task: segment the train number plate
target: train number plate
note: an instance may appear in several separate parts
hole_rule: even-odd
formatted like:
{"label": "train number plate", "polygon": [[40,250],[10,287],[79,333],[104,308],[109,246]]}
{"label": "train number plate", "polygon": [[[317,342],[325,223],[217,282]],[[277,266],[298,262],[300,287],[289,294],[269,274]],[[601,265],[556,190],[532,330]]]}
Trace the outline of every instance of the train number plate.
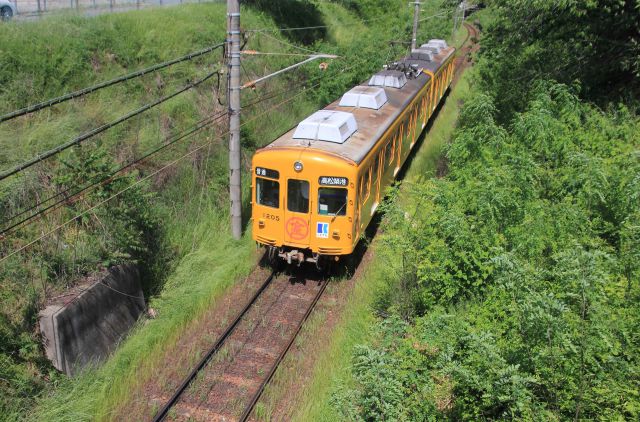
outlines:
{"label": "train number plate", "polygon": [[279,221],[280,221],[280,217],[276,215],[265,213],[263,213],[263,218],[270,220]]}

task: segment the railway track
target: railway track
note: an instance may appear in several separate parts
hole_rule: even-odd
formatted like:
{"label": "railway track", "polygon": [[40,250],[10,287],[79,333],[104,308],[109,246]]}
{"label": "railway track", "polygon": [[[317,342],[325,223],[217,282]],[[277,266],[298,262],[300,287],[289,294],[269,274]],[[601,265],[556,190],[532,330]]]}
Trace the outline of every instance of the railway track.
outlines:
{"label": "railway track", "polygon": [[[271,273],[260,286],[248,302],[220,336],[155,416],[154,422],[168,420],[245,421],[249,419],[264,390],[294,342],[302,327],[322,295],[327,284],[321,277],[295,276]],[[452,82],[453,87],[467,64],[467,54],[477,51],[478,46],[469,42],[472,37],[477,37],[479,31],[472,25],[465,23],[468,33],[456,62],[456,74]]]}
{"label": "railway track", "polygon": [[271,273],[232,322],[228,326],[155,416],[153,422],[167,420],[247,421],[265,388],[275,373],[322,294],[327,284],[318,274],[292,275]]}
{"label": "railway track", "polygon": [[455,66],[456,70],[451,85],[451,90],[456,85],[462,74],[464,69],[470,65],[468,61],[470,55],[476,53],[479,48],[479,44],[471,41],[474,37],[477,40],[479,36],[479,30],[474,26],[464,21],[464,25],[467,30],[467,35],[459,51],[455,60],[456,65]]}

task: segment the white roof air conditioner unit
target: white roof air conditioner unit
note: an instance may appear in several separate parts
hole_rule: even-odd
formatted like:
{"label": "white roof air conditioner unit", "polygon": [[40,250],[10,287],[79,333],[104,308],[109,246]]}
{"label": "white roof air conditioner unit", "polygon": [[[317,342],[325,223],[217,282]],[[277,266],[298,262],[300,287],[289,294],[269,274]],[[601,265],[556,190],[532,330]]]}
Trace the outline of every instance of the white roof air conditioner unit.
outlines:
{"label": "white roof air conditioner unit", "polygon": [[368,108],[378,110],[387,102],[387,97],[384,89],[376,87],[370,87],[356,86],[342,96],[339,105],[345,107],[357,107]]}
{"label": "white roof air conditioner unit", "polygon": [[294,139],[303,139],[325,141],[343,144],[353,133],[357,132],[357,123],[353,114],[340,111],[321,110],[313,114],[298,124],[293,136]]}
{"label": "white roof air conditioner unit", "polygon": [[428,61],[432,61],[433,59],[432,51],[427,49],[423,49],[421,48],[419,49],[415,49],[411,51],[410,58],[416,60]]}
{"label": "white roof air conditioner unit", "polygon": [[420,46],[421,51],[422,50],[426,50],[430,51],[434,54],[438,54],[441,52],[442,48],[438,47],[437,45],[428,43],[429,44],[424,44]]}
{"label": "white roof air conditioner unit", "polygon": [[438,46],[442,49],[444,49],[448,47],[446,41],[441,39],[432,39],[431,41],[430,39],[428,44],[430,44]]}
{"label": "white roof air conditioner unit", "polygon": [[373,75],[368,84],[370,86],[401,88],[407,83],[407,79],[405,74],[403,72],[395,70],[385,70]]}

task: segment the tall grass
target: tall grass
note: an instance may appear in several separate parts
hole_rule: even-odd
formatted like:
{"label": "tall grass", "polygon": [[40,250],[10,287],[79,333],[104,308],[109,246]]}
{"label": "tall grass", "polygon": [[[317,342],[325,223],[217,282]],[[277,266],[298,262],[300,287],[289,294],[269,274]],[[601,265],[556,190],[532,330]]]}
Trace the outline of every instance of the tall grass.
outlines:
{"label": "tall grass", "polygon": [[[39,379],[42,392],[34,404],[32,397],[38,390],[18,397],[9,395],[13,407],[2,409],[8,419],[75,420],[111,420],[113,410],[146,381],[152,378],[155,368],[163,364],[160,351],[173,345],[184,328],[211,307],[226,289],[248,271],[257,258],[248,234],[239,242],[233,241],[227,229],[227,155],[222,128],[214,128],[159,156],[140,171],[149,171],[209,141],[213,143],[153,180],[141,193],[150,194],[148,211],[161,222],[159,255],[155,256],[156,274],[145,280],[148,293],[158,294],[151,298],[150,306],[158,311],[159,318],[139,324],[104,367],[87,371],[74,380],[63,379],[39,360],[35,376],[28,373],[33,364],[29,359],[11,363],[26,378]],[[225,11],[223,5],[205,4],[86,18],[75,16],[52,17],[41,22],[0,25],[0,35],[3,39],[0,64],[0,113],[70,91],[219,42],[225,37]],[[357,16],[330,2],[314,2],[328,26],[327,37],[306,48],[340,54],[344,58],[333,63],[325,74],[311,66],[242,94],[248,102],[267,92],[283,90],[284,94],[244,112],[243,143],[245,150],[244,165],[247,169],[251,153],[378,68],[384,59],[380,46],[392,36],[407,30],[403,27],[390,29],[397,14],[391,13],[389,21],[375,28],[360,22]],[[5,168],[174,90],[220,65],[221,55],[216,53],[91,95],[3,125],[0,135],[0,165]],[[85,144],[84,151],[105,150],[118,165],[156,146],[172,133],[177,133],[225,106],[215,105],[216,83],[211,83],[172,100],[154,110]],[[0,200],[18,209],[29,202],[29,195],[50,189],[42,175],[52,174],[72,153],[37,168],[25,177],[0,186]],[[20,327],[29,327],[33,320],[21,320],[24,310],[44,300],[36,288],[30,303],[17,299],[21,280],[3,275],[1,283],[9,287],[3,312],[15,317]],[[294,62],[299,58],[271,56],[244,60],[243,78],[251,79]],[[300,52],[278,33],[269,33],[281,42],[260,34],[253,34],[246,48],[270,52]],[[292,94],[285,88],[310,77],[319,79],[322,85],[280,108],[274,106]],[[276,28],[269,15],[244,7],[242,26],[246,28]],[[16,265],[25,279],[38,270],[35,260]],[[101,242],[100,234],[86,233],[83,238],[88,248]],[[37,337],[25,332],[29,347],[35,347]],[[244,178],[244,192],[247,205],[249,182]],[[342,70],[359,59],[364,65]],[[26,230],[21,242],[35,233]],[[405,9],[388,4],[387,10],[401,10]],[[74,234],[70,231],[59,236],[63,240]],[[10,383],[17,382],[18,375],[10,374]],[[48,371],[52,381],[42,382]]]}
{"label": "tall grass", "polygon": [[[32,360],[36,353],[12,366],[20,372],[9,377],[12,384],[20,377],[40,379],[44,392],[38,397],[36,409],[29,412],[28,419],[57,420],[111,419],[113,409],[154,374],[154,368],[161,364],[159,351],[174,344],[183,328],[216,302],[225,289],[247,272],[256,258],[248,234],[239,242],[233,241],[227,229],[227,152],[220,128],[214,128],[157,157],[148,167],[155,168],[205,143],[214,143],[155,179],[143,192],[153,192],[150,211],[161,221],[162,245],[157,261],[158,279],[145,280],[149,293],[159,293],[149,301],[160,317],[140,324],[102,368],[88,371],[72,381],[58,376],[40,361],[35,367]],[[76,16],[53,17],[41,21],[1,25],[0,113],[20,107],[220,42],[226,33],[224,5],[203,4],[85,18]],[[324,74],[312,66],[260,86],[256,91],[243,93],[247,102],[269,91],[285,90],[284,94],[244,112],[244,121],[268,113],[243,127],[244,165],[247,169],[252,150],[265,144],[375,70],[388,58],[386,40],[407,37],[410,10],[403,5],[386,3],[380,8],[388,17],[373,24],[361,22],[360,17],[331,1],[314,1],[325,23],[330,26],[325,38],[306,48],[342,55]],[[0,135],[0,166],[7,167],[167,93],[221,65],[221,56],[217,53],[91,95],[4,125]],[[151,112],[86,144],[86,150],[104,149],[120,164],[162,143],[165,136],[182,131],[201,118],[225,107],[215,104],[216,84],[212,83],[174,99]],[[24,179],[16,179],[0,186],[0,200],[17,207],[30,202],[25,198],[43,188],[43,177],[72,155],[63,153],[60,159],[38,167]],[[24,312],[42,301],[36,288],[34,298],[19,298],[20,280],[4,276],[3,311],[16,319],[16,326],[30,327],[33,321],[23,318]],[[251,79],[294,62],[298,58],[271,56],[245,60],[243,78]],[[246,48],[271,52],[301,52],[296,48],[255,33]],[[319,86],[280,108],[274,106],[293,93],[285,91],[291,84],[324,75]],[[276,28],[272,19],[266,13],[243,7],[243,28]],[[14,408],[2,409],[8,419],[24,419],[25,409],[33,407],[32,393],[18,397]],[[40,271],[32,260],[18,268],[25,279]],[[37,339],[26,329],[20,330],[32,348]],[[83,239],[89,248],[100,240],[89,233]],[[422,27],[424,38],[436,33],[435,26]],[[243,187],[247,205],[249,185],[246,176]],[[52,381],[42,382],[48,370]],[[288,44],[281,34],[269,33]],[[23,241],[35,232],[25,232]],[[62,233],[63,240],[74,233]]]}
{"label": "tall grass", "polygon": [[217,299],[235,281],[248,274],[255,261],[256,250],[248,235],[239,242],[233,240],[229,232],[226,216],[218,214],[210,206],[202,213],[202,223],[195,229],[202,234],[197,248],[183,258],[168,281],[162,294],[150,301],[149,306],[156,310],[159,318],[141,321],[109,361],[100,369],[83,373],[79,377],[62,381],[55,393],[43,400],[30,418],[49,421],[109,420],[113,411],[130,397],[130,393],[154,375],[154,368],[162,364],[163,351],[173,345],[187,325],[198,318],[205,311],[216,304]]}
{"label": "tall grass", "polygon": [[[331,397],[339,385],[348,386],[352,382],[349,371],[354,346],[366,342],[372,325],[376,319],[372,312],[372,308],[376,300],[382,295],[382,291],[390,285],[389,280],[395,280],[395,268],[391,263],[397,259],[389,255],[378,239],[374,240],[370,248],[375,258],[359,279],[341,317],[340,322],[332,332],[332,338],[323,350],[314,350],[315,364],[311,381],[305,388],[305,392],[299,396],[304,400],[297,404],[293,419],[299,421],[339,421],[341,417],[331,404]],[[437,162],[446,143],[451,138],[459,112],[459,103],[473,93],[470,86],[471,72],[466,72],[458,82],[456,89],[451,92],[424,139],[422,146],[417,150],[405,176],[404,183],[415,183],[426,177],[431,177],[435,174]],[[401,192],[399,200],[403,201]]]}

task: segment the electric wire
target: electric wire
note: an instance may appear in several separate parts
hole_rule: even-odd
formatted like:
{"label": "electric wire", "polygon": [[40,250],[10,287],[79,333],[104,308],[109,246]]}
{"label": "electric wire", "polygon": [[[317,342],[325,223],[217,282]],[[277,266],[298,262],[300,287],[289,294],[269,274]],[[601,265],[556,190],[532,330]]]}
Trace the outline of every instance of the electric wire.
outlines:
{"label": "electric wire", "polygon": [[[60,201],[39,211],[36,213],[0,231],[0,236],[5,235],[6,237],[7,232],[60,205],[64,203],[68,203],[71,198],[91,188],[108,181],[111,177],[136,164],[191,134],[192,130],[184,136],[180,136],[174,141],[168,141],[172,138],[167,138],[165,146],[161,147],[142,157],[138,160],[127,165],[119,169],[113,174],[102,180],[85,187]],[[259,103],[269,100],[298,87],[323,78],[325,74],[309,80],[305,80],[281,90],[276,90],[268,92],[252,102],[245,105],[245,108],[249,108]],[[69,188],[56,194],[9,218],[4,222],[9,222],[37,208],[59,196],[64,195],[72,189]],[[358,65],[355,63],[341,70],[342,73]],[[202,119],[198,125],[204,122],[208,119]],[[222,116],[214,116],[213,119],[217,119]]]}
{"label": "electric wire", "polygon": [[[223,113],[207,118],[200,120],[193,129],[182,134],[166,138],[162,146],[146,154],[133,162],[127,164],[111,173],[105,178],[95,182],[69,195],[66,195],[72,190],[72,186],[41,201],[27,209],[21,211],[5,220],[4,222],[8,223],[25,214],[35,210],[41,207],[48,202],[66,194],[65,198],[25,218],[20,221],[0,230],[0,237],[5,237],[9,234],[8,232],[47,212],[47,211],[57,209],[59,205],[70,202],[70,199],[79,194],[83,193],[87,190],[109,181],[109,179],[129,168],[132,167],[181,140],[195,133],[195,132],[227,115],[227,111]],[[308,83],[309,81],[302,82],[281,90],[268,92],[255,100],[245,105],[244,108],[249,108],[257,104],[274,98],[284,93],[289,92],[293,88]]]}
{"label": "electric wire", "polygon": [[[140,179],[123,189],[113,194],[85,210],[68,220],[47,231],[37,238],[6,255],[0,258],[0,263],[21,252],[68,225],[106,203],[128,191],[134,187],[146,181],[163,171],[173,166],[182,160],[196,153],[210,144],[228,134],[227,130],[225,133],[199,146],[146,176]],[[240,125],[242,127],[252,122],[277,108],[292,101],[301,95],[306,91],[302,91],[271,107],[265,111],[247,120]],[[311,89],[318,87],[321,82],[317,82]]]}
{"label": "electric wire", "polygon": [[[0,258],[0,263],[19,253],[82,217],[102,205],[119,196],[127,191],[165,170],[171,167],[180,161],[192,155],[203,148],[208,146],[216,140],[218,140],[230,132],[226,132],[204,144],[199,146],[193,150],[144,177],[140,179],[118,192],[90,207],[74,217],[62,223],[30,242]],[[252,122],[300,96],[305,93],[307,89],[316,89],[322,82],[318,82],[302,91],[273,106],[261,113],[243,122],[239,127],[243,127]],[[351,65],[340,70],[341,73],[354,68],[367,59],[363,59],[357,62],[352,62]],[[323,79],[326,75],[325,73],[319,77],[315,78],[315,80]],[[274,97],[270,97],[253,103],[252,105],[262,101],[265,101]]]}
{"label": "electric wire", "polygon": [[78,145],[87,140],[155,107],[179,95],[184,92],[192,89],[198,86],[217,74],[218,70],[210,73],[203,78],[195,82],[189,84],[182,88],[151,103],[145,105],[111,122],[94,129],[50,150],[46,151],[27,161],[9,170],[0,173],[0,181],[27,169],[44,160],[58,154],[75,145]]}
{"label": "electric wire", "polygon": [[[85,193],[89,190],[106,184],[113,180],[115,176],[137,165],[158,153],[184,139],[194,135],[223,117],[227,115],[227,111],[206,119],[201,120],[198,124],[187,131],[173,137],[167,139],[165,143],[159,147],[115,170],[110,173],[103,178],[87,185],[66,196],[60,200],[43,208],[19,221],[10,225],[0,231],[0,237],[6,237],[9,233],[15,229],[23,226],[28,222],[39,216],[43,216],[57,209],[61,206],[71,204],[78,200],[77,196]],[[45,200],[41,201],[37,204],[6,221],[10,221],[35,209],[52,200],[69,192],[72,188],[71,187]]]}
{"label": "electric wire", "polygon": [[264,32],[259,33],[260,36],[266,37],[279,43],[283,45],[297,49],[301,51],[304,51],[308,53],[319,54],[318,52],[307,48],[296,45],[295,44],[284,41],[277,38]]}
{"label": "electric wire", "polygon": [[[42,206],[48,202],[55,199],[60,196],[66,195],[63,199],[60,200],[15,223],[0,230],[0,238],[9,235],[12,230],[23,226],[34,218],[48,214],[50,211],[54,211],[63,205],[76,202],[76,200],[71,200],[76,196],[82,194],[91,189],[110,182],[112,178],[126,170],[133,167],[174,144],[196,133],[220,119],[228,114],[228,112],[222,112],[212,116],[201,120],[191,129],[186,132],[167,138],[161,146],[147,153],[141,157],[127,164],[112,172],[102,179],[83,187],[69,195],[67,195],[72,189],[72,186],[46,199],[41,201],[27,209],[20,212],[5,220],[6,223],[11,221]],[[320,79],[320,76],[309,81],[303,81],[299,83],[281,90],[268,92],[260,97],[244,106],[245,109],[278,96],[284,93],[289,92],[294,88],[308,83],[314,80]]]}
{"label": "electric wire", "polygon": [[82,89],[54,98],[35,104],[20,109],[0,116],[0,123],[62,103],[72,99],[78,98],[101,89],[145,75],[185,61],[191,60],[211,52],[223,46],[225,43],[220,43],[175,59],[154,65],[98,84],[93,86]]}

